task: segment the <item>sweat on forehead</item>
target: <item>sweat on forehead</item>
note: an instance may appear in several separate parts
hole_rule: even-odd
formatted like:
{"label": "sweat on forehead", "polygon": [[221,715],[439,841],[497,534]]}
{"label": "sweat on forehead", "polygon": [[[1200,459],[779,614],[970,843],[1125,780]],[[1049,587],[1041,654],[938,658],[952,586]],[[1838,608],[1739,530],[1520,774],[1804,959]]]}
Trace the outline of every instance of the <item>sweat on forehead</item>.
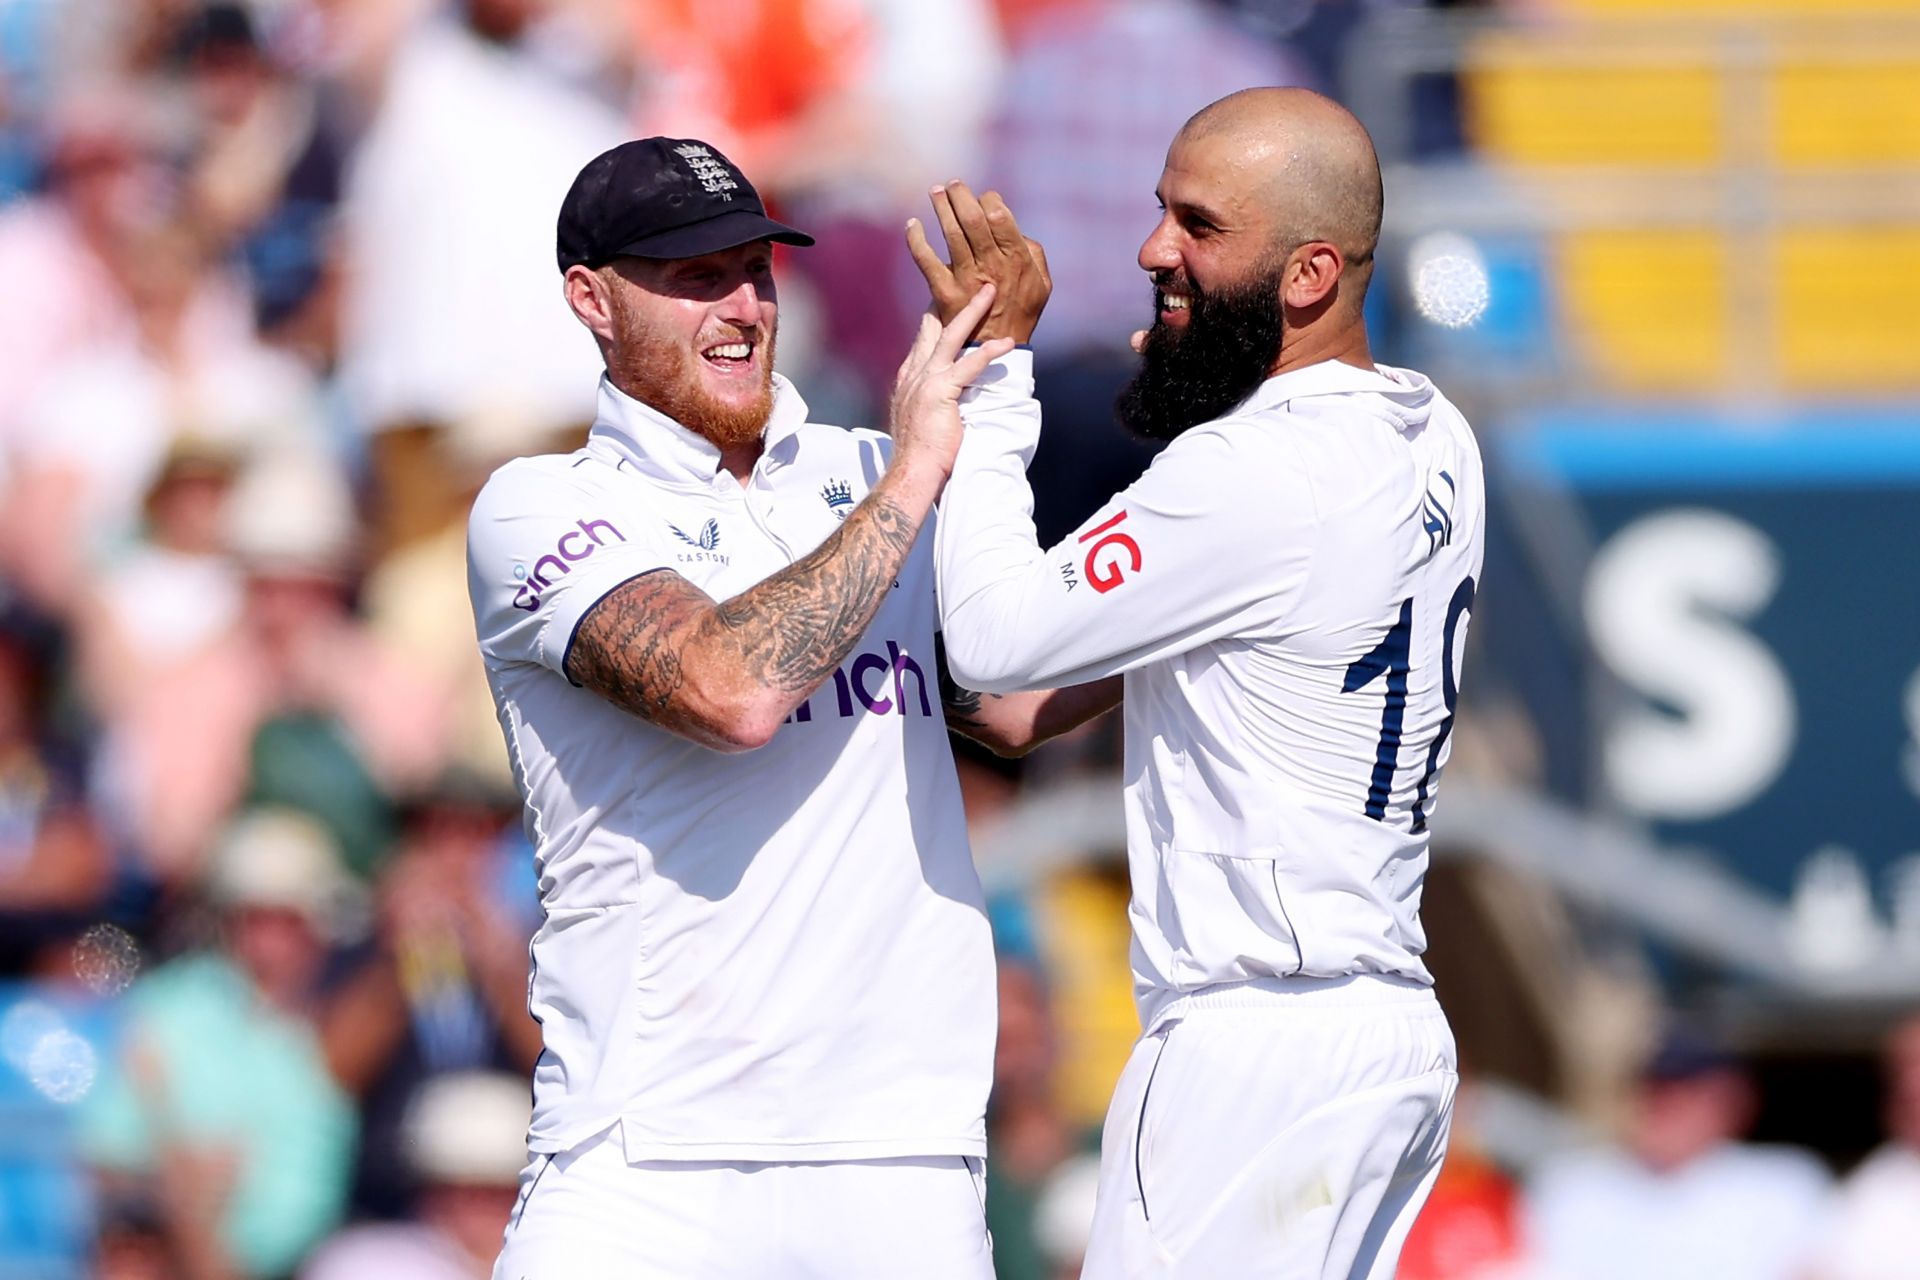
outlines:
{"label": "sweat on forehead", "polygon": [[1260,184],[1259,199],[1270,206],[1295,240],[1324,239],[1339,245],[1351,259],[1366,259],[1377,245],[1383,203],[1378,162],[1369,135],[1359,120],[1335,101],[1309,90],[1293,88],[1257,88],[1236,92],[1203,108],[1184,125],[1176,144],[1204,144],[1208,150],[1244,157],[1246,180]]}

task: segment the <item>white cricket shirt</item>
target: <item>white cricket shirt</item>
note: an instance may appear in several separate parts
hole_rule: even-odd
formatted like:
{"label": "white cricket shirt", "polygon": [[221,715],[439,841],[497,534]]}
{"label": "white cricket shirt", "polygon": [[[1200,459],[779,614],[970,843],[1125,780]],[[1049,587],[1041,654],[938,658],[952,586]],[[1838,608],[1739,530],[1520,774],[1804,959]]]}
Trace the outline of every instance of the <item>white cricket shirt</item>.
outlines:
{"label": "white cricket shirt", "polygon": [[778,1161],[985,1153],[983,1120],[995,1035],[995,967],[936,682],[931,537],[920,538],[871,626],[852,653],[762,749],[729,756],[647,724],[564,678],[564,661],[580,620],[595,603],[635,575],[670,568],[718,599],[733,597],[817,547],[878,479],[891,452],[884,435],[811,424],[793,387],[779,378],[764,454],[744,487],[720,467],[717,448],[602,381],[598,421],[579,452],[513,461],[497,471],[476,500],[469,524],[469,584],[479,640],[535,844],[544,920],[533,941],[529,1008],[543,1026],[545,1050],[536,1068],[532,1149],[557,1153],[618,1122],[628,1159]]}
{"label": "white cricket shirt", "polygon": [[1029,355],[1015,352],[990,371],[962,402],[969,430],[944,496],[936,547],[949,668],[963,686],[989,692],[1070,684],[1125,672],[1125,782],[1136,990],[1146,1025],[1177,995],[1213,984],[1268,977],[1394,974],[1429,983],[1418,911],[1436,776],[1447,755],[1463,644],[1482,561],[1483,479],[1477,446],[1465,419],[1421,374],[1327,362],[1269,379],[1233,412],[1181,434],[1136,481],[1049,552],[1035,546],[1025,468],[1039,435]]}

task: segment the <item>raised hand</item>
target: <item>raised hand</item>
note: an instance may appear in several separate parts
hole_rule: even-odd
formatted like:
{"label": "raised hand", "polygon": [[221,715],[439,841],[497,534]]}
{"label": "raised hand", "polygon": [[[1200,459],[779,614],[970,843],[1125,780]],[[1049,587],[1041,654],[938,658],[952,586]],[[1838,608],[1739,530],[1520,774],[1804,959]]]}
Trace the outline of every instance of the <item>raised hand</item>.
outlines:
{"label": "raised hand", "polygon": [[959,314],[983,282],[996,287],[994,302],[973,337],[979,342],[1006,336],[1021,344],[1029,341],[1053,287],[1042,245],[1021,233],[1011,210],[995,191],[976,199],[966,184],[957,180],[931,189],[930,196],[947,248],[946,262],[933,248],[919,219],[908,221],[906,235],[909,252],[928,283],[935,315],[943,325]]}
{"label": "raised hand", "polygon": [[984,339],[983,345],[967,348],[968,336],[983,327],[999,294],[993,284],[984,282],[944,325],[931,314],[922,317],[919,332],[897,375],[890,406],[891,432],[896,442],[896,466],[925,458],[937,464],[949,474],[963,434],[958,408],[959,395],[996,358],[1012,349],[1015,340],[1006,336]]}

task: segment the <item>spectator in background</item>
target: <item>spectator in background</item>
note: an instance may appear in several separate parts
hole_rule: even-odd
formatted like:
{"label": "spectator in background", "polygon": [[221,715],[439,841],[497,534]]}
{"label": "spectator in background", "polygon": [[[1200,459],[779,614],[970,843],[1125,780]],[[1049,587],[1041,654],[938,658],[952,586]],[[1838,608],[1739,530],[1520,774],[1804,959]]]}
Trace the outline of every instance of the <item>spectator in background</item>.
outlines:
{"label": "spectator in background", "polygon": [[368,624],[377,640],[405,666],[415,692],[439,701],[448,719],[447,755],[459,768],[511,790],[513,781],[497,715],[473,634],[465,586],[466,512],[489,474],[533,441],[534,452],[571,450],[580,442],[576,432],[543,435],[542,423],[530,422],[509,407],[479,411],[452,422],[439,433],[434,454],[438,470],[459,497],[457,516],[388,555],[370,570],[360,595]]}
{"label": "spectator in background", "polygon": [[530,427],[524,450],[555,426],[591,422],[598,365],[591,343],[583,341],[552,276],[553,217],[575,174],[590,157],[627,136],[621,111],[565,67],[544,55],[543,22],[555,8],[554,0],[466,0],[415,24],[394,55],[375,117],[357,152],[342,210],[348,276],[343,283],[342,378],[356,419],[370,433],[380,505],[375,540],[377,553],[439,530],[455,514],[460,496],[435,465],[436,436],[450,423],[479,412],[512,411]]}
{"label": "spectator in background", "polygon": [[260,810],[232,825],[215,857],[207,889],[217,915],[217,941],[162,966],[136,984],[128,997],[125,1053],[107,1070],[81,1113],[82,1139],[110,1196],[127,1196],[156,1205],[170,1242],[188,1262],[187,1277],[285,1275],[338,1218],[344,1202],[356,1123],[350,1102],[329,1073],[315,1020],[321,971],[349,884],[326,830],[300,814]]}
{"label": "spectator in background", "polygon": [[98,574],[81,622],[86,693],[97,713],[109,718],[236,625],[243,603],[243,579],[225,544],[226,508],[242,457],[232,443],[186,434],[175,437],[141,505],[145,535]]}
{"label": "spectator in background", "polygon": [[[884,150],[866,157],[866,178],[892,193],[891,207],[907,212],[920,210],[929,182],[984,171],[988,131],[1004,65],[1003,44],[992,0],[862,0],[873,28],[875,53],[863,77],[862,91],[888,132]],[[908,288],[909,312],[918,311],[919,289]],[[890,221],[887,230],[897,237],[899,218]]]}
{"label": "spectator in background", "polygon": [[519,1174],[527,1159],[525,1136],[531,1112],[524,1078],[498,1073],[468,1072],[434,1077],[424,1082],[409,1104],[405,1125],[404,1161],[417,1187],[413,1213],[409,1222],[351,1227],[324,1244],[301,1271],[301,1280],[485,1280],[515,1201]]}
{"label": "spectator in background", "polygon": [[261,46],[250,7],[235,0],[218,0],[194,11],[180,31],[177,56],[192,112],[195,133],[183,196],[197,224],[218,244],[237,243],[261,224],[278,204],[289,173],[312,137],[314,104],[311,91],[286,74]]}
{"label": "spectator in background", "polygon": [[1920,1013],[1901,1021],[1887,1037],[1884,1056],[1885,1084],[1884,1121],[1888,1140],[1845,1180],[1839,1192],[1831,1234],[1825,1245],[1815,1274],[1822,1280],[1920,1280]]}
{"label": "spectator in background", "polygon": [[927,182],[977,170],[999,57],[991,12],[984,0],[737,0],[726,22],[713,22],[710,7],[692,0],[635,0],[627,6],[640,73],[636,131],[707,139],[755,175],[775,214],[807,224],[817,243],[808,255],[783,255],[781,371],[809,389],[810,405],[830,419],[864,425],[877,421],[900,354],[923,300],[916,288],[892,289],[884,265],[898,260],[899,224],[920,204]]}
{"label": "spectator in background", "polygon": [[242,802],[289,804],[318,816],[333,831],[352,870],[369,876],[392,838],[392,797],[432,778],[442,763],[445,718],[435,691],[424,688],[351,610],[357,551],[354,509],[343,480],[324,459],[301,453],[275,453],[254,459],[239,478],[227,512],[227,542],[245,581],[241,614],[232,629],[131,696],[111,726],[111,790],[115,815],[129,839],[138,841],[156,879],[175,886],[190,884],[212,832]]}
{"label": "spectator in background", "polygon": [[0,447],[12,451],[24,412],[54,368],[68,358],[102,345],[129,341],[135,330],[134,304],[127,279],[129,241],[154,224],[168,197],[170,175],[164,160],[165,140],[146,104],[123,88],[63,85],[43,124],[44,191],[0,209],[0,276],[8,285],[0,294],[0,384]]}
{"label": "spectator in background", "polygon": [[513,1073],[521,1096],[541,1050],[540,1029],[527,1012],[526,938],[538,923],[538,900],[527,848],[518,837],[519,798],[510,781],[501,785],[455,770],[407,805],[402,843],[379,875],[376,938],[330,999],[325,1024],[334,1073],[360,1097],[363,1124],[354,1191],[355,1207],[385,1217],[400,1210],[406,1193],[404,1108],[423,1081],[441,1073],[485,1069]]}
{"label": "spectator in background", "polygon": [[54,673],[64,636],[49,622],[14,602],[0,601],[0,973],[12,970],[35,952],[49,930],[60,933],[98,909],[112,887],[113,865],[106,842],[85,806],[88,761],[84,749],[54,733],[48,712],[54,689]]}
{"label": "spectator in background", "polygon": [[1055,1172],[1084,1145],[1085,1137],[1069,1124],[1057,1098],[1055,1025],[1038,956],[1008,937],[1009,903],[994,902],[989,913],[996,926],[999,1016],[992,1089],[987,1114],[988,1142],[993,1165],[986,1196],[987,1223],[994,1241],[994,1266],[997,1280],[1046,1280],[1051,1272],[1036,1220],[1043,1197]]}
{"label": "spectator in background", "polygon": [[1527,1233],[1543,1271],[1557,1280],[1790,1280],[1807,1274],[1828,1203],[1831,1182],[1823,1166],[1808,1152],[1741,1143],[1754,1117],[1754,1086],[1732,1055],[1688,1032],[1674,1031],[1645,1063],[1632,1095],[1624,1145],[1571,1154],[1546,1163],[1528,1188]]}
{"label": "spectator in background", "polygon": [[864,115],[854,90],[872,54],[873,32],[860,0],[735,0],[725,22],[716,22],[710,6],[699,0],[628,0],[627,6],[643,78],[636,123],[637,133],[701,138],[759,177],[771,197],[820,185],[861,167],[880,136],[881,123]]}
{"label": "spectator in background", "polygon": [[25,407],[15,437],[15,468],[0,545],[14,579],[44,607],[65,616],[79,605],[89,571],[108,560],[137,533],[141,500],[162,468],[174,438],[188,429],[236,449],[310,444],[317,439],[316,388],[307,368],[258,342],[243,292],[211,262],[206,243],[191,223],[173,222],[124,238],[119,247],[132,257],[122,280],[133,309],[134,329],[121,340],[98,342],[53,367],[44,385]]}
{"label": "spectator in background", "polygon": [[1019,24],[989,145],[989,173],[1028,234],[1046,246],[1055,289],[1035,342],[1036,380],[1048,429],[1030,468],[1039,543],[1050,547],[1141,472],[1154,450],[1120,431],[1112,403],[1138,367],[1128,336],[1153,320],[1130,264],[1157,216],[1154,195],[1168,142],[1197,110],[1230,91],[1252,86],[1303,84],[1303,73],[1288,55],[1201,0],[1077,0],[1052,4]]}

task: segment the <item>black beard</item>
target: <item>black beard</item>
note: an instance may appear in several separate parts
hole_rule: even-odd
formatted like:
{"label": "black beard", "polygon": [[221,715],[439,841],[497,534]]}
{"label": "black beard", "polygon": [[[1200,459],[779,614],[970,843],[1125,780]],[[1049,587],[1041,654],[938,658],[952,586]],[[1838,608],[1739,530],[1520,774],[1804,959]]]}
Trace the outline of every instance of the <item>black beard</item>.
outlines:
{"label": "black beard", "polygon": [[1242,402],[1267,378],[1280,352],[1284,314],[1279,298],[1282,269],[1278,266],[1248,281],[1211,292],[1191,291],[1189,320],[1182,331],[1156,318],[1144,344],[1142,367],[1118,397],[1115,408],[1121,423],[1132,433],[1148,440],[1169,441],[1196,425],[1217,419]]}

